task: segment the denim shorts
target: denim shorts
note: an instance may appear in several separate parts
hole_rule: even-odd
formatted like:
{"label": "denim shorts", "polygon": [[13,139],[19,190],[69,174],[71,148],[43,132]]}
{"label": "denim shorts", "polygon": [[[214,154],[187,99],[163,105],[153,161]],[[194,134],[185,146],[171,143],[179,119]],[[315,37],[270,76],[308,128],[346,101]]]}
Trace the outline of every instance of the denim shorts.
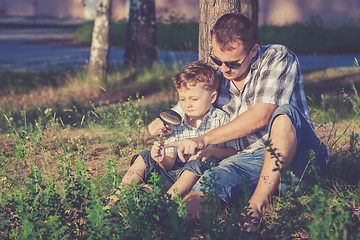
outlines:
{"label": "denim shorts", "polygon": [[[213,173],[207,170],[197,183],[193,186],[192,191],[201,190],[206,190],[201,182],[205,181],[210,178],[211,174],[214,174],[216,179],[216,195],[228,204],[236,201],[245,194],[252,194],[256,187],[262,167],[265,147],[250,153],[241,152],[235,155],[221,161],[218,166],[214,167],[212,170]],[[268,128],[269,133],[273,121],[276,116],[283,114],[288,116],[291,121],[296,136],[297,152],[289,169],[295,174],[295,179],[300,179],[306,186],[310,181],[310,176],[303,172],[308,166],[308,154],[308,150],[314,150],[316,157],[316,163],[320,168],[321,172],[321,176],[325,176],[326,169],[326,165],[329,159],[329,151],[316,135],[312,127],[301,112],[295,107],[291,105],[282,105],[275,110],[269,123]]]}
{"label": "denim shorts", "polygon": [[144,180],[143,178],[144,183],[148,183],[152,173],[157,173],[161,178],[161,185],[169,189],[177,180],[181,176],[182,172],[186,170],[191,172],[198,176],[202,176],[206,170],[210,167],[211,164],[218,165],[218,160],[215,158],[210,158],[204,162],[197,160],[191,160],[185,163],[181,161],[177,156],[174,167],[170,170],[167,171],[160,167],[158,163],[152,158],[149,150],[145,150],[133,156],[130,162],[130,167],[134,163],[135,159],[140,155],[144,161],[146,167],[145,171]]}

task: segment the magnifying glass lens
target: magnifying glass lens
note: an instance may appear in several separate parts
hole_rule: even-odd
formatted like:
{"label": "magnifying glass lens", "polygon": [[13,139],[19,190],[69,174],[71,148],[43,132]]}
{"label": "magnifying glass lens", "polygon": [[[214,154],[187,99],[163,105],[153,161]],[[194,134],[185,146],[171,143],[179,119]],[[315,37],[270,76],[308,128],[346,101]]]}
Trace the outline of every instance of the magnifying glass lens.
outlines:
{"label": "magnifying glass lens", "polygon": [[181,119],[180,115],[176,112],[172,110],[168,109],[165,109],[160,112],[160,118],[165,124],[170,125],[177,126],[175,125],[180,125],[181,121]]}

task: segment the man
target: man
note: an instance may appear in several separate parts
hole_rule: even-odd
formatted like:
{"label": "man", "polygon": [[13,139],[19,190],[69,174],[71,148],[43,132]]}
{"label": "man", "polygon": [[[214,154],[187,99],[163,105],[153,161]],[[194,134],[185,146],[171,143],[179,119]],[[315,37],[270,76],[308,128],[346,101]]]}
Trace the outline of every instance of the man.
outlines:
{"label": "man", "polygon": [[[309,179],[307,174],[303,174],[308,163],[307,153],[310,149],[316,151],[317,163],[321,169],[321,173],[325,175],[325,170],[328,159],[328,150],[316,136],[311,122],[302,83],[302,77],[297,57],[286,47],[279,45],[260,46],[257,42],[257,34],[253,25],[246,17],[236,13],[229,13],[219,18],[211,32],[212,42],[212,51],[209,56],[219,68],[221,76],[218,99],[214,104],[230,114],[231,121],[226,124],[199,137],[186,139],[165,146],[172,147],[177,146],[180,159],[185,154],[193,154],[196,150],[204,148],[210,144],[215,144],[236,139],[241,147],[240,153],[236,155],[223,160],[219,165],[213,169],[219,180],[217,184],[218,190],[217,195],[228,204],[237,200],[242,195],[240,186],[245,176],[249,180],[245,183],[253,194],[249,202],[252,215],[255,220],[259,219],[269,203],[269,199],[279,186],[280,180],[280,172],[272,170],[277,168],[274,157],[265,148],[265,140],[270,139],[273,148],[276,148],[283,166],[290,166],[297,179],[307,184]],[[189,194],[185,197],[189,211],[194,216],[200,213],[203,194],[197,182]],[[158,132],[165,128],[155,121],[148,127],[151,133]],[[249,225],[248,231],[256,231],[258,227]]]}

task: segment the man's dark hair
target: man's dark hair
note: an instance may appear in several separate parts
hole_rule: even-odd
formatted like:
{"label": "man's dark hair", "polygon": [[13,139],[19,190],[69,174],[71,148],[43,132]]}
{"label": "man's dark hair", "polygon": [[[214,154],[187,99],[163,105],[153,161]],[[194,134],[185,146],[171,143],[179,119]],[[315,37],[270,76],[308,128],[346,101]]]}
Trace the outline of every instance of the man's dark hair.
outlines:
{"label": "man's dark hair", "polygon": [[189,64],[183,67],[180,72],[173,76],[172,79],[175,87],[178,89],[182,87],[187,87],[189,83],[190,85],[194,86],[198,83],[201,82],[205,84],[205,89],[210,91],[218,89],[219,83],[219,78],[217,74],[215,69],[209,65],[203,62],[199,61],[194,62]]}
{"label": "man's dark hair", "polygon": [[216,39],[217,43],[223,48],[232,42],[236,42],[240,41],[248,52],[256,42],[257,44],[257,33],[256,29],[250,20],[246,17],[241,14],[237,13],[229,13],[225,14],[218,19],[211,31],[211,37]]}

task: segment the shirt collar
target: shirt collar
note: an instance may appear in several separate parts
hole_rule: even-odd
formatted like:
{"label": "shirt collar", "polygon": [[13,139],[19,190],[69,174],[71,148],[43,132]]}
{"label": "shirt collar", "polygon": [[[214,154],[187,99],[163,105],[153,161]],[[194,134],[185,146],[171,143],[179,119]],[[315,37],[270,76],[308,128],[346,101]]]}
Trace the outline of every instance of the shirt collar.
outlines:
{"label": "shirt collar", "polygon": [[258,51],[256,56],[252,59],[251,68],[252,69],[257,69],[259,68],[260,60],[261,59],[263,55],[266,50],[267,49],[272,45],[270,44],[268,45],[259,45]]}
{"label": "shirt collar", "polygon": [[[209,110],[201,121],[201,125],[200,123],[199,127],[212,115],[215,110],[215,109],[212,104]],[[182,119],[182,124],[189,126],[190,126],[190,123],[189,125],[186,119],[184,111],[182,111],[182,113],[180,115]]]}

